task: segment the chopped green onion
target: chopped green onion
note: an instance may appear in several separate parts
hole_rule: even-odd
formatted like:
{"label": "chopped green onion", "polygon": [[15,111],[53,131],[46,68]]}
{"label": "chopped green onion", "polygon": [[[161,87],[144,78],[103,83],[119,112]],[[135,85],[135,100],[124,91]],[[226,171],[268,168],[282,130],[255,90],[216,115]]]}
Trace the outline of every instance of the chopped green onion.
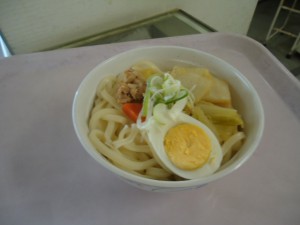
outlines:
{"label": "chopped green onion", "polygon": [[[185,98],[192,100],[192,97],[189,90],[188,90],[182,86],[180,81],[173,78],[169,73],[165,73],[162,78],[159,74],[151,76],[147,81],[147,85],[146,90],[144,94],[143,106],[141,112],[141,116],[146,118],[145,122],[146,124],[148,120],[153,114],[153,110],[155,106],[161,103],[166,105],[166,107],[170,108],[178,101]],[[142,122],[138,120],[138,124],[142,125]]]}

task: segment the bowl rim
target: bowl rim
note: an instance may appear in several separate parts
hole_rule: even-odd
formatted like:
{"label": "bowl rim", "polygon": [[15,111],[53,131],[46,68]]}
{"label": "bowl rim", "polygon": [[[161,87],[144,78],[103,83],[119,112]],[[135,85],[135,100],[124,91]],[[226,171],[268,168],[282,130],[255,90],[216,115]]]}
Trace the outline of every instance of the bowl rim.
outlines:
{"label": "bowl rim", "polygon": [[[72,108],[72,121],[75,132],[83,148],[102,166],[103,166],[111,172],[121,177],[138,184],[163,188],[187,188],[198,187],[211,182],[227,175],[233,172],[246,162],[253,154],[261,141],[264,129],[265,119],[263,107],[259,96],[256,90],[249,80],[237,69],[223,59],[201,50],[185,47],[174,45],[151,45],[149,46],[141,46],[135,47],[129,50],[126,50],[111,57],[101,62],[86,74],[76,91],[73,99]],[[199,54],[203,56],[208,57],[226,66],[239,75],[240,79],[250,87],[252,96],[258,107],[257,108],[260,116],[256,136],[256,140],[242,157],[234,161],[224,169],[206,177],[189,180],[175,181],[167,181],[151,179],[136,175],[133,174],[119,168],[109,162],[95,149],[91,149],[89,145],[85,142],[81,136],[83,135],[82,131],[80,130],[77,118],[78,99],[82,89],[89,78],[100,67],[106,64],[114,61],[127,54],[139,51],[149,50],[152,49],[157,49],[161,50],[166,49],[174,49],[188,52],[192,52],[195,54]]]}

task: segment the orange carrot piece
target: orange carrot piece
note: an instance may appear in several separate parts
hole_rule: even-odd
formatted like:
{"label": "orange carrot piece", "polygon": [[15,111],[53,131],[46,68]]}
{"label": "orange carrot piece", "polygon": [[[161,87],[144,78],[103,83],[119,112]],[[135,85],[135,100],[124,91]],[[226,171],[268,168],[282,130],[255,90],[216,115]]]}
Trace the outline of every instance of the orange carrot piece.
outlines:
{"label": "orange carrot piece", "polygon": [[139,114],[142,108],[143,104],[141,103],[126,103],[122,105],[122,109],[125,114],[133,121],[136,122]]}

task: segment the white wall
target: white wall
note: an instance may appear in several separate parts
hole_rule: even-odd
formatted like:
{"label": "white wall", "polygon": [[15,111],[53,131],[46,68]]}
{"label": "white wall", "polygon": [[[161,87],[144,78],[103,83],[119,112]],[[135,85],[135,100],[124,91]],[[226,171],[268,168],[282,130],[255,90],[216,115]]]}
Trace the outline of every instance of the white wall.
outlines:
{"label": "white wall", "polygon": [[35,51],[60,44],[123,25],[167,11],[176,8],[180,8],[202,21],[219,31],[235,32],[242,34],[246,34],[258,0],[155,0],[0,0],[0,26],[5,36],[15,53],[22,53]]}

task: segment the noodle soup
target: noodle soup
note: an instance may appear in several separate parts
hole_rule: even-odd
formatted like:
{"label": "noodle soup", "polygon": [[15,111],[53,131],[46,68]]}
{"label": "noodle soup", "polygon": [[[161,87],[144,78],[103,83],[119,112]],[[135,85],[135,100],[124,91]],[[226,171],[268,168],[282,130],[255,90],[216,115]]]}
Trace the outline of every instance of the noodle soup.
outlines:
{"label": "noodle soup", "polygon": [[[222,150],[209,158],[211,154],[207,153],[206,162],[195,168],[182,169],[187,173],[205,166],[209,167],[207,160],[214,160],[219,156],[220,162],[215,171],[222,165],[226,164],[239,150],[245,137],[243,130],[243,121],[237,110],[233,108],[228,84],[215,76],[206,68],[192,67],[181,67],[175,66],[169,71],[161,71],[153,62],[144,61],[133,65],[129,68],[117,75],[105,78],[99,84],[96,91],[96,95],[89,121],[89,137],[95,148],[111,162],[118,167],[129,172],[146,178],[162,180],[178,180],[187,179],[166,166],[164,160],[171,160],[167,158],[159,158],[148,134],[153,125],[148,122],[148,129],[143,129],[144,124],[139,124],[138,118],[142,112],[142,108],[150,107],[145,105],[152,98],[157,97],[168,99],[165,105],[171,108],[177,101],[171,98],[176,95],[176,84],[182,92],[178,99],[190,98],[182,110],[185,115],[195,119],[211,130],[210,135],[214,137],[222,147]],[[178,164],[187,164],[189,160],[197,162],[197,156],[208,151],[208,147],[200,149],[203,144],[203,141],[195,145],[195,156],[184,154],[178,159]],[[187,126],[171,139],[177,139],[182,136],[189,136],[194,132],[191,128]],[[157,88],[156,92],[147,101],[146,90]],[[153,112],[156,108],[152,105],[147,117],[153,117]],[[171,115],[174,125],[181,120]],[[184,138],[171,148],[176,148],[177,145],[184,145]],[[190,151],[186,144],[180,151]],[[212,174],[204,173],[195,178],[199,178]],[[151,82],[163,87],[151,87]],[[154,138],[153,142],[157,142],[160,138]],[[168,95],[161,95],[169,91]],[[158,84],[160,79],[163,84]],[[164,104],[162,99],[159,104]],[[140,106],[137,112],[136,106]],[[170,80],[166,80],[168,75]],[[192,139],[190,141],[197,141]]]}
{"label": "noodle soup", "polygon": [[[237,168],[249,158],[256,148],[260,140],[263,128],[263,111],[258,97],[254,89],[244,76],[231,66],[219,59],[206,53],[184,48],[169,46],[140,48],[121,54],[99,65],[86,77],[80,86],[74,100],[73,109],[73,120],[76,133],[85,149],[101,164],[134,185],[149,190],[167,191],[198,187],[206,183],[224,176]],[[195,141],[201,139],[201,142]]]}

